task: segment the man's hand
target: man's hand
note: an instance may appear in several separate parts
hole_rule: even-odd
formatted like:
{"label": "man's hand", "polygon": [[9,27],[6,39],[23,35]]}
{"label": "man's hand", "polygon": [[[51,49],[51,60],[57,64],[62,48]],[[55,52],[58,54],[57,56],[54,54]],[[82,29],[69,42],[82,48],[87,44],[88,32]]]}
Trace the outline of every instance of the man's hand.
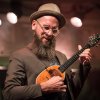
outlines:
{"label": "man's hand", "polygon": [[[89,63],[91,59],[91,56],[90,49],[85,49],[80,55],[79,59],[83,65],[84,64]],[[81,45],[78,45],[78,48],[79,50],[83,48],[82,47]]]}
{"label": "man's hand", "polygon": [[67,86],[63,84],[65,83],[63,82],[64,80],[59,76],[54,76],[47,81],[40,84],[41,88],[43,92],[49,92],[47,93],[52,92],[62,92],[60,91],[65,92],[66,92],[66,90]]}

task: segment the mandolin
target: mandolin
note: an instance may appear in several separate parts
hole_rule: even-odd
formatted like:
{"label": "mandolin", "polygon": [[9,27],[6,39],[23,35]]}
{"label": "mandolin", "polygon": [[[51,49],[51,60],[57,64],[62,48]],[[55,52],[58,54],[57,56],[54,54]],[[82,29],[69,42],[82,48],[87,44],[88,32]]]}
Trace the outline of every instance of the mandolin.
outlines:
{"label": "mandolin", "polygon": [[98,43],[100,39],[100,34],[94,34],[90,36],[88,42],[87,43],[83,48],[78,51],[69,59],[63,64],[61,66],[57,65],[55,65],[48,67],[39,74],[36,79],[36,83],[39,84],[48,80],[52,77],[55,76],[62,76],[60,77],[65,78],[65,70],[71,65],[78,59],[80,54],[86,49],[96,46],[100,45]]}

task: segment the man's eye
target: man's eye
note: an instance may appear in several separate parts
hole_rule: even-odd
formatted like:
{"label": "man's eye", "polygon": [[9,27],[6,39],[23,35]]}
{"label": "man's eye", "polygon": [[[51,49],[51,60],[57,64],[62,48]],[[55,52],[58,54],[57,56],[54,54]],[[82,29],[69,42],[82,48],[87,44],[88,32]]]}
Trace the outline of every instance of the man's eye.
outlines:
{"label": "man's eye", "polygon": [[57,33],[57,30],[55,29],[54,28],[53,33]]}
{"label": "man's eye", "polygon": [[44,28],[45,30],[49,30],[49,27],[45,26]]}

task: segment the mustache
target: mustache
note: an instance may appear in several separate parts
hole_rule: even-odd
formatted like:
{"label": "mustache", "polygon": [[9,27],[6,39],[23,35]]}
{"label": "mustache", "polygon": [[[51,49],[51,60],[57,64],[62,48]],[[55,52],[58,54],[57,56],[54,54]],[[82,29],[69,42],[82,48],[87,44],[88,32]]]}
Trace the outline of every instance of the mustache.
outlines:
{"label": "mustache", "polygon": [[48,41],[47,45],[43,45],[44,47],[48,46],[47,47],[55,46],[55,41],[56,41],[54,37],[53,36],[49,36],[45,34],[40,37],[42,38],[40,38],[35,34],[34,36],[35,42],[37,45],[38,47],[41,43],[42,45],[42,40],[44,37],[47,41],[48,39]]}
{"label": "mustache", "polygon": [[55,54],[55,38],[48,38],[47,36],[48,41],[50,41],[45,45],[43,45],[41,40],[42,40],[42,38],[47,38],[45,36],[43,36],[40,40],[36,34],[35,36],[35,42],[37,45],[37,51],[36,49],[35,54],[40,58],[50,59],[54,58]]}
{"label": "mustache", "polygon": [[43,35],[43,37],[51,40],[55,37],[52,35],[48,35],[48,33],[44,32]]}

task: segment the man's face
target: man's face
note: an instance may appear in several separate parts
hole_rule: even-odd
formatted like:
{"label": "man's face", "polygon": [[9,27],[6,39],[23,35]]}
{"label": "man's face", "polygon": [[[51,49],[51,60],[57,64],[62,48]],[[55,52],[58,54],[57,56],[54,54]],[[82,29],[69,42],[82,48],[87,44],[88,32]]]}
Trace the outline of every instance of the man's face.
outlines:
{"label": "man's face", "polygon": [[58,35],[59,31],[58,27],[59,27],[58,21],[55,17],[49,16],[45,16],[38,19],[39,20],[34,20],[32,23],[32,29],[34,30],[35,34],[34,36],[36,45],[37,45],[37,48],[36,55],[38,55],[40,59],[41,58],[52,59],[55,55],[55,37]]}
{"label": "man's face", "polygon": [[32,29],[35,30],[35,34],[38,38],[42,44],[42,45],[47,46],[49,46],[52,42],[53,40],[59,32],[59,27],[58,29],[59,25],[58,21],[55,17],[49,16],[44,16],[42,17],[37,20],[33,21],[32,25]]}

